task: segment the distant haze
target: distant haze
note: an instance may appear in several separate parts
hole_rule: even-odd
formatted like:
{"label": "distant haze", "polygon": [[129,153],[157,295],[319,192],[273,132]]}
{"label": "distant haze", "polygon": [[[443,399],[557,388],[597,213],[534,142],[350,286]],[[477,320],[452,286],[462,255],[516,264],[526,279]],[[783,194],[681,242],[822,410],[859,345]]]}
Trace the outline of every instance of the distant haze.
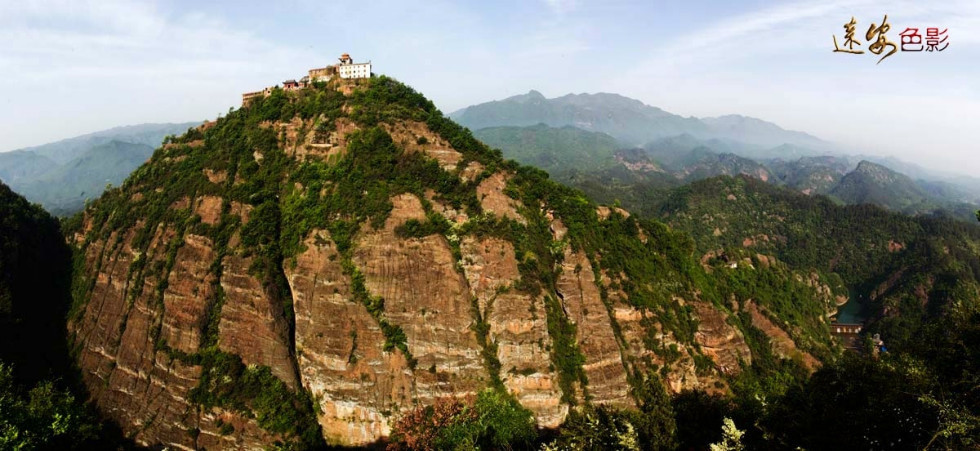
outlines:
{"label": "distant haze", "polygon": [[[973,0],[879,2],[867,0],[785,2],[698,0],[679,2],[596,2],[569,0],[499,3],[299,1],[273,4],[250,2],[216,4],[184,1],[162,3],[127,0],[39,1],[0,3],[0,67],[6,78],[0,86],[0,151],[36,145],[120,125],[153,122],[181,122],[215,117],[240,104],[240,93],[301,76],[309,68],[329,64],[344,51],[358,60],[373,59],[375,72],[388,74],[408,83],[436,102],[445,112],[535,89],[550,98],[572,93],[616,92],[682,116],[712,117],[734,114],[756,117],[833,142],[855,154],[892,155],[927,167],[959,173],[980,173],[980,126],[980,3]],[[833,53],[832,34],[842,39],[842,24],[855,17],[859,36],[887,13],[890,25],[889,40],[900,43],[899,33],[907,27],[948,29],[949,46],[944,52],[899,52],[877,65],[878,56]]]}

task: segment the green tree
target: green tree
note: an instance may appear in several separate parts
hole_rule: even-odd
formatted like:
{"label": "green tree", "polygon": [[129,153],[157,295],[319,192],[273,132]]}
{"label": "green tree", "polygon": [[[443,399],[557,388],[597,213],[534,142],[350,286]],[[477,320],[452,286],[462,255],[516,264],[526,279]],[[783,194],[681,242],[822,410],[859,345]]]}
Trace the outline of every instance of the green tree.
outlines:
{"label": "green tree", "polygon": [[722,434],[722,441],[710,445],[710,451],[741,451],[745,448],[742,442],[742,438],[746,432],[738,429],[732,419],[726,417],[723,419]]}
{"label": "green tree", "polygon": [[26,393],[14,380],[12,368],[0,362],[0,449],[22,450],[39,449],[67,449],[86,448],[86,443],[96,438],[99,428],[93,417],[79,401],[69,392],[58,388],[50,381],[41,382]]}
{"label": "green tree", "polygon": [[677,427],[670,398],[660,378],[655,372],[651,372],[641,380],[635,382],[634,397],[639,405],[639,412],[630,411],[644,449],[657,450],[667,450],[676,448],[676,437]]}
{"label": "green tree", "polygon": [[605,406],[599,406],[587,405],[576,411],[572,411],[561,429],[558,439],[548,445],[545,449],[564,450],[607,450],[640,451],[640,437],[628,414],[616,409]]}
{"label": "green tree", "polygon": [[389,449],[396,450],[488,449],[521,449],[529,447],[537,435],[532,413],[523,407],[510,395],[500,390],[488,389],[481,392],[474,401],[449,398],[437,400],[433,405],[420,407],[406,414],[395,424],[390,439]]}

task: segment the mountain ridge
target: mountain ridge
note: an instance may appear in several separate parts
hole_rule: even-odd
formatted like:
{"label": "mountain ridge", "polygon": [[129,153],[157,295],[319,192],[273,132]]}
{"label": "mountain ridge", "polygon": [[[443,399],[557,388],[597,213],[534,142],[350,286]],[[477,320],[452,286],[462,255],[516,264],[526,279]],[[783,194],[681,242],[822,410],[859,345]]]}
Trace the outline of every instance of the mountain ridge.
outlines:
{"label": "mountain ridge", "polygon": [[540,92],[533,90],[528,93],[463,108],[450,114],[451,118],[475,130],[492,126],[526,126],[541,123],[553,126],[571,125],[588,130],[607,133],[629,145],[642,145],[659,138],[686,133],[705,138],[725,138],[741,140],[748,144],[772,147],[787,143],[796,144],[804,147],[829,148],[831,144],[803,132],[785,130],[770,122],[734,114],[708,118],[683,117],[619,94],[605,93],[568,94],[550,99],[544,97]]}

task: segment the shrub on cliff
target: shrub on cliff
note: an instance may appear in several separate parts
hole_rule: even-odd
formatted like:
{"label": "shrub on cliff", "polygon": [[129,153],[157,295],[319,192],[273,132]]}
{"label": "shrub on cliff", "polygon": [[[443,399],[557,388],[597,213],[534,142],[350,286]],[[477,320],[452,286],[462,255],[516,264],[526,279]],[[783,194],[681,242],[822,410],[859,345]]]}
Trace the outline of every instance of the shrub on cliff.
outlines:
{"label": "shrub on cliff", "polygon": [[431,406],[420,407],[406,414],[394,426],[390,440],[389,450],[484,449],[519,449],[528,447],[537,436],[532,414],[508,394],[492,389],[487,389],[479,394],[476,399],[461,400],[452,398],[439,399]]}

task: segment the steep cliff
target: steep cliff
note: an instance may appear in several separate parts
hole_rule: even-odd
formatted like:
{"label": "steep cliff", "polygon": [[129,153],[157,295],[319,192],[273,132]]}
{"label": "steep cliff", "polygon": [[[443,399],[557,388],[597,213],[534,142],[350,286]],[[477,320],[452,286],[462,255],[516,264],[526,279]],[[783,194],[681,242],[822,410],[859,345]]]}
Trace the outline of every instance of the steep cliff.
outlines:
{"label": "steep cliff", "polygon": [[[361,445],[384,439],[403,412],[445,397],[464,397],[489,388],[504,391],[533,412],[539,427],[558,427],[573,406],[589,403],[631,408],[637,405],[632,386],[648,377],[661,377],[673,391],[695,388],[724,392],[727,378],[753,362],[744,322],[737,321],[738,303],[759,297],[750,289],[734,292],[694,258],[694,243],[659,223],[635,219],[621,209],[598,208],[580,193],[551,182],[543,172],[505,160],[441,114],[427,99],[391,78],[381,77],[358,81],[338,80],[293,92],[280,91],[169,141],[120,187],[109,191],[77,218],[72,237],[77,250],[70,329],[77,358],[94,403],[138,443],[182,449],[259,446],[279,441],[310,448],[323,443]],[[795,350],[785,331],[774,346]],[[829,339],[805,344],[808,349],[830,349]]]}

